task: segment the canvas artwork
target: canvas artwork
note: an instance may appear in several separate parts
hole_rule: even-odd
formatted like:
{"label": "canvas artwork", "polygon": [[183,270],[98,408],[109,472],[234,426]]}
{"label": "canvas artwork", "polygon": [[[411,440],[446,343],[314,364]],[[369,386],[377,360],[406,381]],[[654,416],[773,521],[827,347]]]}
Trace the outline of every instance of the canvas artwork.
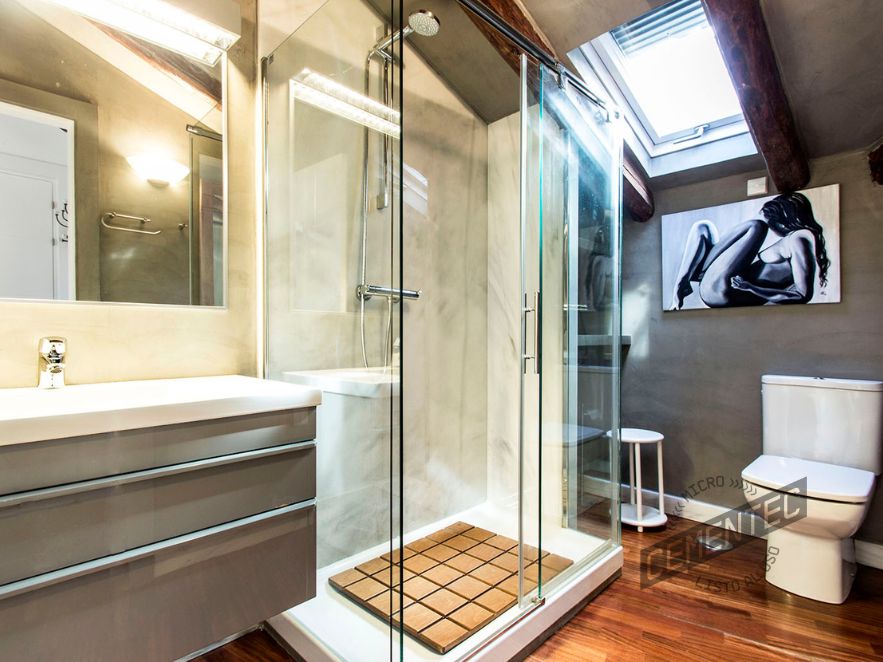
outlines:
{"label": "canvas artwork", "polygon": [[835,303],[840,302],[839,184],[662,216],[662,301],[664,310],[678,310],[748,306]]}

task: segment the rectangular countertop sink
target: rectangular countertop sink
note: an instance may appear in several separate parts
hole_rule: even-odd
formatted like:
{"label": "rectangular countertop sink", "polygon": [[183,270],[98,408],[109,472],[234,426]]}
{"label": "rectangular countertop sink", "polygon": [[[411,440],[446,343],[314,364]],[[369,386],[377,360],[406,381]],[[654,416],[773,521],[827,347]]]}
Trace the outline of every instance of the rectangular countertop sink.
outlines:
{"label": "rectangular countertop sink", "polygon": [[32,388],[0,389],[0,446],[231,417],[283,410],[315,407],[321,404],[322,392],[315,388],[236,375],[187,378],[72,385],[52,390]]}

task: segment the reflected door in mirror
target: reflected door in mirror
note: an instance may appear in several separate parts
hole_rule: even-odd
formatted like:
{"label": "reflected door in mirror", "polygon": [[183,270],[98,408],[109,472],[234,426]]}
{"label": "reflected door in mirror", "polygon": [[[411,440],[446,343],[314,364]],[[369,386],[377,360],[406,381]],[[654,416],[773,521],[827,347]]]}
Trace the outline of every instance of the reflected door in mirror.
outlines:
{"label": "reflected door in mirror", "polygon": [[[224,305],[225,261],[223,132],[224,56],[214,66],[117,30],[54,3],[0,0],[0,170],[2,174],[0,298],[16,298],[187,305]],[[194,150],[194,132],[212,147]]]}
{"label": "reflected door in mirror", "polygon": [[69,173],[68,158],[73,153],[72,136],[68,128],[52,122],[52,118],[35,114],[29,116],[26,110],[0,103],[0,297],[32,299],[68,299],[73,289],[73,276],[69,268],[69,224],[71,219],[67,198]]}

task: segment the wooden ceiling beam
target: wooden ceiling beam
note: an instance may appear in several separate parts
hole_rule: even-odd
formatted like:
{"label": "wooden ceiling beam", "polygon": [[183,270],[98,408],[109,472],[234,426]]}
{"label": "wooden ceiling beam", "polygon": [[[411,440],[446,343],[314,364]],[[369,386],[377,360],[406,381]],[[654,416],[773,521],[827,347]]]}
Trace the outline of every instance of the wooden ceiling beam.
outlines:
{"label": "wooden ceiling beam", "polygon": [[763,15],[759,0],[702,0],[739,99],[746,121],[757,147],[765,161],[770,177],[780,192],[790,192],[806,187],[810,178],[809,165],[800,143],[795,121],[785,92],[769,33]]}
{"label": "wooden ceiling beam", "polygon": [[628,143],[623,142],[623,183],[622,187],[623,209],[636,222],[646,222],[652,217],[655,211],[655,203],[652,191],[649,187],[647,175]]}
{"label": "wooden ceiling beam", "polygon": [[870,151],[868,155],[868,159],[871,176],[873,182],[879,185],[883,185],[883,140],[879,141],[878,142],[877,146]]}
{"label": "wooden ceiling beam", "polygon": [[[197,91],[214,100],[220,108],[222,101],[222,83],[213,70],[182,55],[119,31],[95,21],[94,26],[137,55],[152,66],[167,74],[177,78]],[[216,71],[220,74],[220,66]]]}
{"label": "wooden ceiling beam", "polygon": [[[646,173],[631,150],[626,146],[624,153],[622,188],[623,192],[623,211],[636,221],[643,222],[651,218],[655,208],[653,196]],[[540,46],[557,60],[561,60],[546,37],[539,29],[519,0],[482,0],[484,5],[499,16],[512,27],[534,43]],[[520,74],[520,50],[510,41],[464,6],[460,5],[478,29],[516,72]]]}

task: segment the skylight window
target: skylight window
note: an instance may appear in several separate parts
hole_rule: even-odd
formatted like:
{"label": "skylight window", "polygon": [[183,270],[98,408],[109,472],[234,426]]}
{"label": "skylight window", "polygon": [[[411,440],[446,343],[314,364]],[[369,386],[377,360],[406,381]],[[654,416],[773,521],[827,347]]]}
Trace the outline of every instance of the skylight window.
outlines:
{"label": "skylight window", "polygon": [[739,124],[738,131],[732,126],[725,134],[743,133],[747,130],[738,100],[710,25],[699,0],[674,0],[594,40],[592,45],[642,125],[653,145],[684,143],[710,137],[714,129]]}

